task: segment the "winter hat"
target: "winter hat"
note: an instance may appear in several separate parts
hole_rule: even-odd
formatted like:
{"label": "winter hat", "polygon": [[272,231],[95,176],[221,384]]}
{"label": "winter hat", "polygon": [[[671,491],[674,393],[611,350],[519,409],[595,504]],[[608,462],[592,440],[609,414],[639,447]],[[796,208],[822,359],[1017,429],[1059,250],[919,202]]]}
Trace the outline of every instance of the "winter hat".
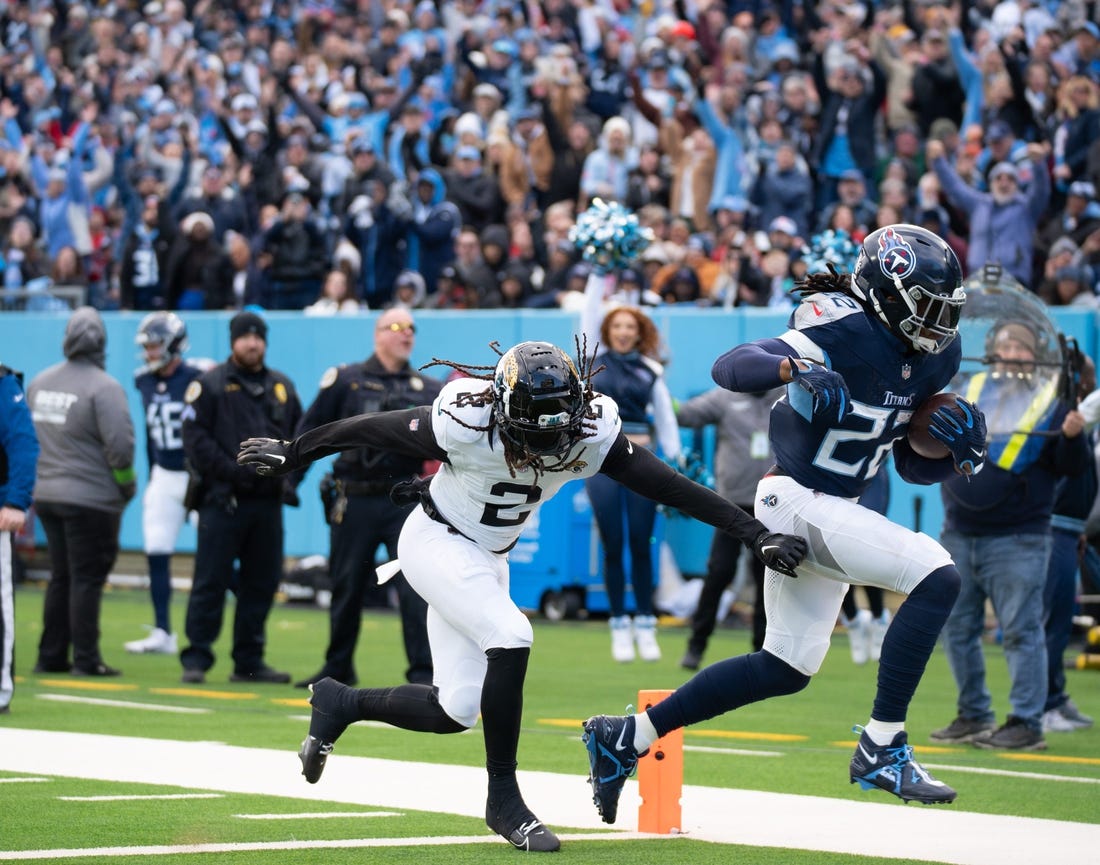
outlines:
{"label": "winter hat", "polygon": [[230,329],[231,343],[248,334],[255,334],[266,342],[268,329],[265,321],[256,313],[248,311],[242,311],[234,316],[230,323]]}

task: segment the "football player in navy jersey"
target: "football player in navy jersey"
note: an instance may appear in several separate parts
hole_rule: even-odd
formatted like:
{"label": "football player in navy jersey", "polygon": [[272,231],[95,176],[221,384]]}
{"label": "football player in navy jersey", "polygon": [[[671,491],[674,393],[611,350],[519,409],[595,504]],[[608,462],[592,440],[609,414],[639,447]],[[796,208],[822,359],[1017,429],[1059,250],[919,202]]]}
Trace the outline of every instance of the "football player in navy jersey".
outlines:
{"label": "football player in navy jersey", "polygon": [[327,677],[312,685],[310,730],[299,753],[308,782],[316,783],[337,738],[354,721],[374,720],[417,731],[453,734],[472,727],[481,713],[489,778],[486,823],[519,849],[547,852],[559,849],[558,838],[535,817],[522,798],[516,776],[524,681],[533,637],[531,624],[509,597],[507,552],[514,546],[528,517],[568,482],[602,472],[635,491],[683,511],[745,541],[777,573],[792,574],[806,550],[803,538],[769,532],[763,524],[712,492],[677,473],[646,448],[634,446],[624,434],[615,401],[591,391],[591,362],[581,358],[580,369],[560,348],[544,342],[523,342],[504,353],[494,369],[443,362],[468,375],[448,383],[431,406],[360,415],[317,427],[291,442],[252,438],[242,443],[238,461],[266,475],[292,472],[325,455],[366,446],[442,462],[442,467],[430,480],[405,482],[394,487],[394,500],[419,502],[404,524],[397,548],[404,578],[428,602],[428,630],[434,666],[433,684],[406,684],[390,688],[352,689]]}
{"label": "football player in navy jersey", "polygon": [[202,375],[205,367],[182,358],[188,346],[186,326],[176,314],[169,312],[152,312],[139,325],[135,341],[142,351],[143,365],[135,371],[135,385],[141,395],[145,412],[147,453],[150,465],[150,477],[144,493],[142,517],[144,546],[147,559],[155,623],[148,637],[124,643],[127,652],[173,654],[177,653],[177,639],[170,626],[170,561],[179,531],[186,518],[184,499],[188,481],[182,442],[182,416],[185,392],[190,383]]}
{"label": "football player in navy jersey", "polygon": [[584,722],[595,802],[606,822],[614,822],[618,797],[639,756],[661,735],[753,702],[802,690],[822,664],[848,583],[871,585],[908,595],[886,632],[881,652],[876,699],[850,765],[850,779],[865,788],[879,787],[907,801],[947,803],[957,794],[916,763],[904,729],[908,706],[959,590],[960,576],[950,556],[934,539],[896,524],[856,502],[890,453],[903,480],[926,485],[981,470],[985,451],[985,424],[980,412],[966,401],[937,411],[928,430],[948,447],[951,455],[934,461],[917,455],[907,441],[908,422],[915,408],[947,385],[961,364],[957,325],[965,298],[958,259],[943,240],[921,227],[897,224],[873,232],[864,240],[853,273],[812,275],[800,289],[801,300],[782,335],[741,345],[716,360],[711,374],[719,385],[738,392],[757,392],[786,384],[786,395],[773,406],[769,433],[777,463],[758,485],[755,514],[772,531],[806,535],[810,548],[795,577],[769,570],[765,581],[766,633],[763,650],[712,664],[647,712],[627,717],[597,716]]}

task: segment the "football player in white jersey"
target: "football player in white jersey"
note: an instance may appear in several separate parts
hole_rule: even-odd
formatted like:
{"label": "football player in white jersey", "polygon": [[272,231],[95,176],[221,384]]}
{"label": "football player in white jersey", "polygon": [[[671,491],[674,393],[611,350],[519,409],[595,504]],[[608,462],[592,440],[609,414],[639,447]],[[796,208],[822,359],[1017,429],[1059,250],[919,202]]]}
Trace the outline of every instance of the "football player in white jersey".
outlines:
{"label": "football player in white jersey", "polygon": [[711,491],[680,475],[646,449],[634,447],[622,433],[616,403],[590,389],[591,366],[581,359],[580,370],[563,350],[545,342],[523,342],[504,353],[490,376],[477,372],[490,369],[440,361],[470,376],[449,383],[430,407],[362,415],[321,426],[290,442],[253,438],[242,443],[238,461],[268,475],[296,471],[311,461],[345,449],[369,446],[441,461],[443,467],[428,481],[412,482],[395,487],[395,498],[415,496],[420,504],[406,520],[397,549],[402,570],[410,585],[426,600],[434,670],[433,685],[408,684],[390,688],[353,689],[327,678],[311,686],[312,719],[299,754],[307,782],[316,783],[337,738],[355,720],[375,720],[418,731],[452,734],[472,727],[481,713],[489,779],[485,822],[520,850],[557,851],[560,842],[525,805],[516,777],[523,687],[533,635],[530,622],[508,596],[508,555],[529,516],[567,482],[603,472],[641,494],[675,507],[745,541],[772,568],[791,575],[807,550],[803,538],[769,532],[764,525]]}

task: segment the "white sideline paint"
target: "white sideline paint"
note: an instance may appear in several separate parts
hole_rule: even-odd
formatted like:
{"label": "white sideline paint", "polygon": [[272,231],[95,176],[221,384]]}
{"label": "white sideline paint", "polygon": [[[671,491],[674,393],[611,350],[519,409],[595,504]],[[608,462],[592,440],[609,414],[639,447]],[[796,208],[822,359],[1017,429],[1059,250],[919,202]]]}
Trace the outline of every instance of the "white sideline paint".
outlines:
{"label": "white sideline paint", "polygon": [[[5,728],[0,731],[0,770],[295,798],[301,800],[448,813],[483,818],[485,771],[479,768],[332,755],[319,785],[305,784],[295,750],[252,749],[218,744]],[[697,840],[767,847],[783,847],[905,859],[917,858],[961,865],[1034,865],[1039,862],[1078,861],[1083,851],[1100,849],[1100,825],[967,812],[952,806],[929,807],[880,801],[886,794],[868,792],[868,802],[686,785],[683,792],[684,833]],[[577,775],[522,771],[518,775],[527,802],[542,821],[555,828],[610,830],[610,836],[627,838],[637,827],[638,783],[628,782],[620,805],[621,823],[609,828],[596,815],[585,776],[583,747],[577,741]],[[26,851],[0,852],[0,859],[25,858]],[[837,783],[847,783],[843,758],[839,762]],[[331,846],[369,846],[364,842],[339,842]],[[388,839],[386,843],[408,845],[409,839]]]}
{"label": "white sideline paint", "polygon": [[304,820],[327,819],[357,818],[396,817],[404,816],[404,812],[388,811],[371,811],[369,812],[311,812],[256,814],[234,814],[234,818],[254,820]]}
{"label": "white sideline paint", "polygon": [[[0,861],[65,859],[72,858],[102,859],[108,857],[147,857],[163,855],[186,855],[215,853],[260,852],[299,850],[415,847],[480,844],[505,844],[495,833],[479,836],[449,836],[315,840],[275,842],[249,842],[163,846],[80,848],[0,852]],[[557,835],[561,841],[626,840],[638,838],[652,838],[657,836],[635,833],[588,834]]]}
{"label": "white sideline paint", "polygon": [[111,699],[47,693],[37,695],[38,699],[56,702],[78,703],[82,704],[104,706],[116,708],[131,708],[137,710],[184,714],[209,714],[212,710],[207,708],[178,706],[130,701],[124,701]]}
{"label": "white sideline paint", "polygon": [[76,802],[105,802],[128,801],[175,800],[208,799],[224,798],[224,794],[216,793],[191,793],[187,794],[151,794],[145,795],[139,794],[119,795],[83,796],[57,796],[58,800]]}

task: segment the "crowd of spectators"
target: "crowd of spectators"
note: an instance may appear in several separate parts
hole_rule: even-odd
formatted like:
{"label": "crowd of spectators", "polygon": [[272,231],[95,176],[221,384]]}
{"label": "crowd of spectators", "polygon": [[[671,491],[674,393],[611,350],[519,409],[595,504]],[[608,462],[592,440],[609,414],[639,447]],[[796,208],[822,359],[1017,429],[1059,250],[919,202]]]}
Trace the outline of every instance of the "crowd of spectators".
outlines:
{"label": "crowd of spectators", "polygon": [[971,271],[993,258],[1052,304],[1095,305],[1100,261],[1100,32],[1097,4],[1070,0],[820,2],[727,0],[305,0],[44,2],[0,2],[0,243],[4,290],[21,289],[27,309],[52,300],[42,288],[80,285],[97,309],[225,309],[247,305],[330,314],[363,308],[579,307],[587,273],[567,235],[576,215],[596,197],[622,202],[658,237],[629,276],[644,302],[734,306],[789,305],[787,290],[805,271],[812,238],[831,228],[857,241],[880,225],[904,220],[931,228],[948,240]]}

